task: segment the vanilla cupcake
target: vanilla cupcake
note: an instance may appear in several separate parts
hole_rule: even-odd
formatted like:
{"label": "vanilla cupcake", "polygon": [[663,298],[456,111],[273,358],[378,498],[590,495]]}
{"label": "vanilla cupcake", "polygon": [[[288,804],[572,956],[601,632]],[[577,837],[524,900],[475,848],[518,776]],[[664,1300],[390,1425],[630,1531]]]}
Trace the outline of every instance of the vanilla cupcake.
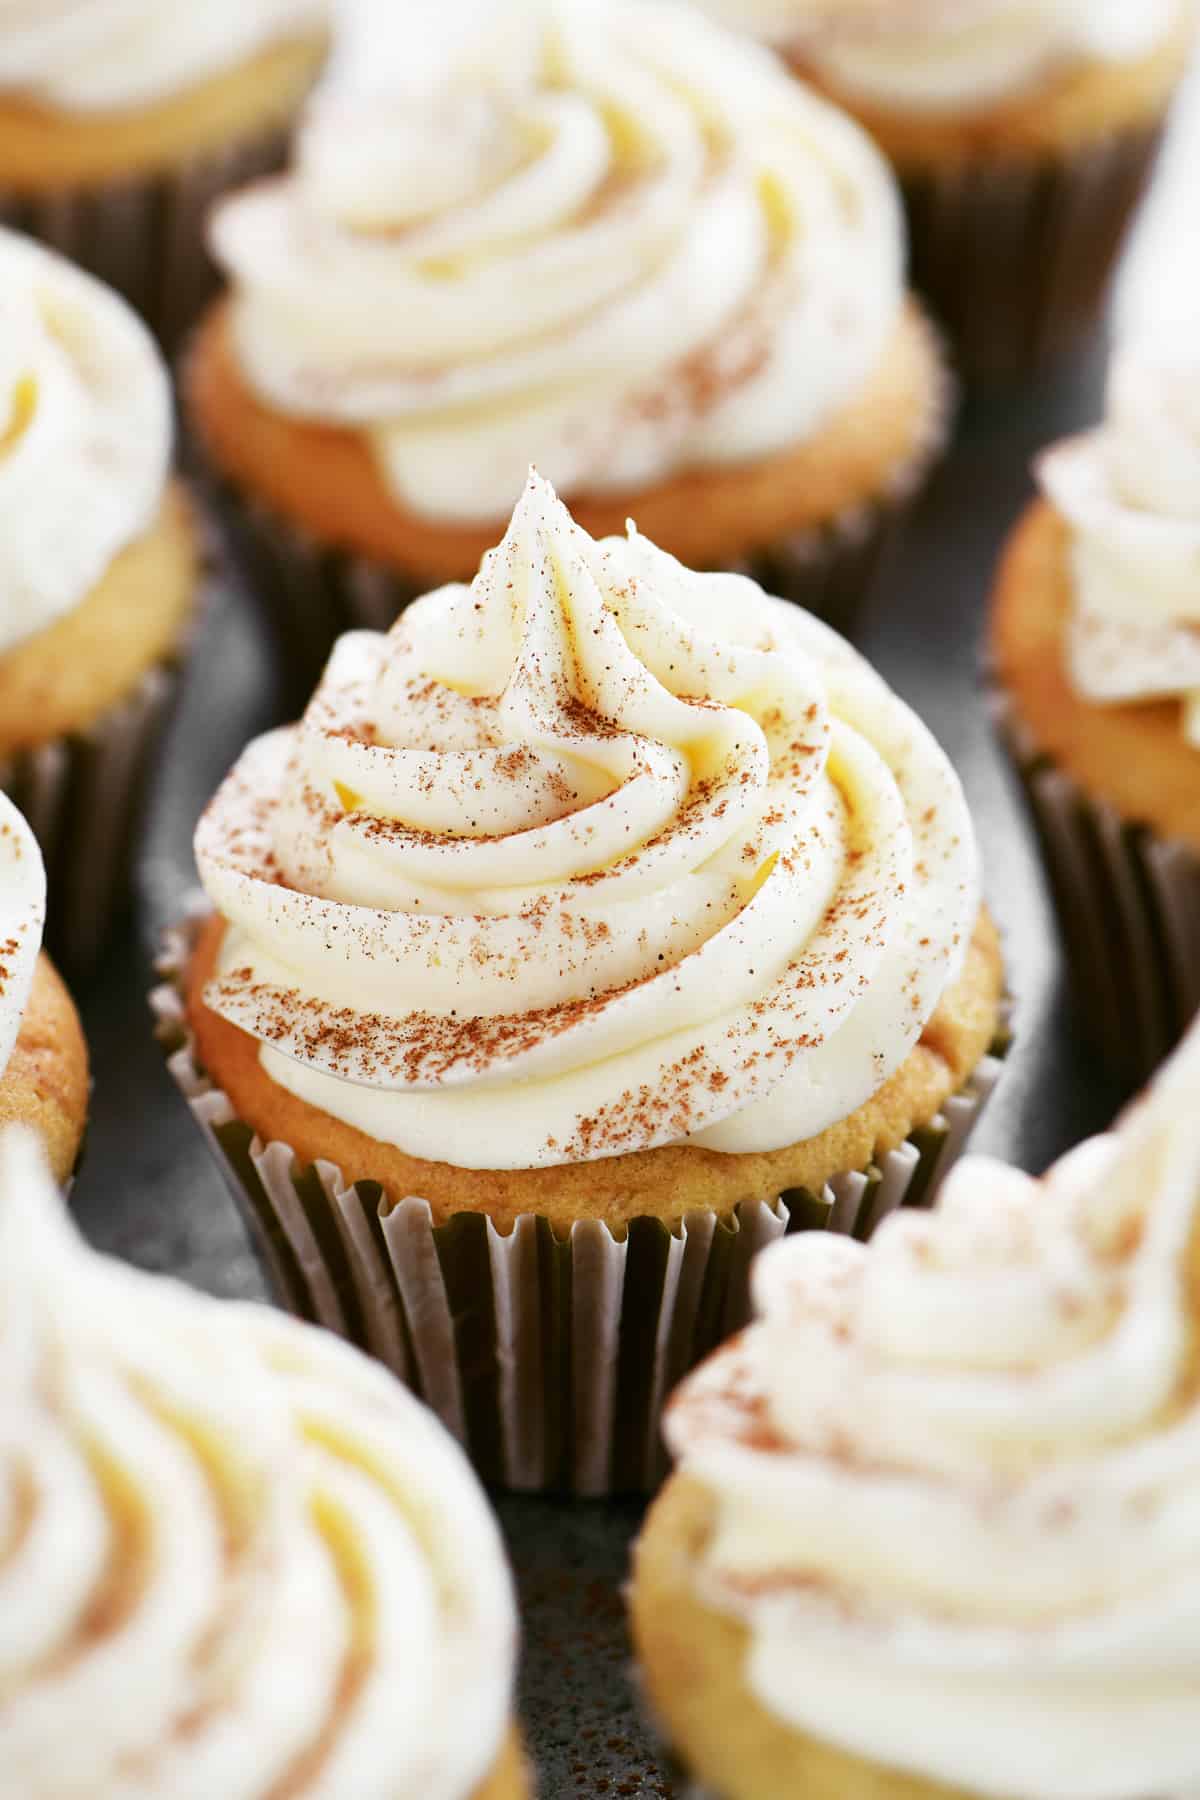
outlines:
{"label": "vanilla cupcake", "polygon": [[327,48],[329,0],[0,0],[0,221],[45,240],[123,292],[168,345],[194,320],[216,285],[203,240],[204,210],[223,190],[283,164],[288,123],[319,71]]}
{"label": "vanilla cupcake", "polygon": [[1200,1005],[1200,636],[1200,359],[1147,348],[1120,352],[1112,366],[1104,425],[1047,452],[1036,465],[1042,493],[1013,533],[997,576],[990,635],[1000,723],[1028,799],[1057,906],[1082,1019],[1108,1064],[1134,1079],[1144,1079],[1173,1046]]}
{"label": "vanilla cupcake", "polygon": [[768,1251],[755,1270],[756,1323],[687,1382],[668,1407],[666,1430],[680,1466],[654,1507],[635,1555],[632,1622],[650,1702],[704,1791],[729,1800],[812,1794],[830,1800],[1131,1800],[1196,1792],[1200,1604],[1194,1575],[1200,1435],[1195,1346],[1200,1307],[1200,1037],[1195,1031],[1148,1095],[1109,1135],[1082,1146],[1039,1181],[983,1158],[960,1164],[934,1213],[889,1220],[870,1247],[814,1237]]}
{"label": "vanilla cupcake", "polygon": [[564,0],[509,0],[490,8],[454,0],[437,10],[367,8],[349,28],[340,61],[299,136],[290,174],[225,202],[215,213],[211,239],[231,292],[204,322],[186,374],[189,419],[227,493],[263,590],[280,608],[286,643],[323,659],[338,629],[389,624],[403,603],[442,581],[470,579],[502,532],[531,460],[554,482],[595,537],[621,531],[632,512],[655,541],[695,568],[748,564],[767,584],[844,625],[860,602],[889,531],[944,438],[946,394],[938,352],[921,315],[904,297],[901,211],[886,167],[858,128],[788,80],[772,58],[678,6],[627,0],[592,9]]}
{"label": "vanilla cupcake", "polygon": [[1097,321],[1126,231],[1154,167],[1168,108],[1191,54],[1196,21],[1193,0],[864,0],[697,0],[707,12],[778,47],[798,74],[859,119],[890,158],[904,190],[910,230],[914,282],[946,329],[967,374],[996,376],[1027,369],[1078,341]]}
{"label": "vanilla cupcake", "polygon": [[693,574],[638,535],[595,544],[536,476],[473,586],[449,586],[415,603],[387,636],[362,631],[342,639],[302,723],[251,744],[199,826],[196,860],[215,913],[175,949],[174,981],[158,998],[173,1068],[255,1229],[286,1301],[368,1346],[410,1379],[462,1437],[489,1478],[514,1487],[633,1490],[655,1479],[658,1405],[675,1378],[744,1315],[749,1255],[785,1230],[814,1225],[865,1234],[885,1210],[930,1197],[995,1075],[1001,975],[995,932],[980,906],[976,843],[962,792],[941,750],[905,706],[829,628],[739,576]]}
{"label": "vanilla cupcake", "polygon": [[123,301],[89,276],[27,238],[0,230],[0,786],[24,811],[41,843],[50,874],[50,942],[77,965],[92,959],[127,888],[132,834],[195,609],[198,575],[197,535],[182,491],[170,478],[172,403],[167,375],[154,342]]}
{"label": "vanilla cupcake", "polygon": [[186,1800],[518,1800],[529,1791],[511,1723],[516,1636],[514,1602],[498,1530],[464,1458],[431,1417],[391,1378],[330,1337],[261,1308],[224,1304],[90,1253],[76,1235],[27,1133],[0,1132],[0,1574],[5,1702],[0,1721],[0,1791],[23,1800],[113,1799]]}
{"label": "vanilla cupcake", "polygon": [[46,885],[43,864],[35,839],[17,809],[0,793],[0,1127],[21,1123],[37,1133],[56,1181],[66,1182],[76,1166],[85,1125],[88,1099],[88,1055],[79,1019],[66,988],[40,947],[45,910]]}

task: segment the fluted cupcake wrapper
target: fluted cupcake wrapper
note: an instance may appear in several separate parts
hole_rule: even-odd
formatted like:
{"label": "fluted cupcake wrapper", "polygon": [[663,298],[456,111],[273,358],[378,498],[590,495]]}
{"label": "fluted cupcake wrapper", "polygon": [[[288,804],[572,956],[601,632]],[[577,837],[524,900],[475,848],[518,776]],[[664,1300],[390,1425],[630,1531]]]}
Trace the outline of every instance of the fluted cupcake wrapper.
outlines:
{"label": "fluted cupcake wrapper", "polygon": [[0,224],[38,239],[111,285],[138,310],[167,352],[173,354],[219,289],[219,278],[206,249],[206,218],[211,205],[223,194],[285,167],[289,134],[274,127],[269,133],[196,157],[169,173],[36,194],[8,190],[0,183]]}
{"label": "fluted cupcake wrapper", "polygon": [[1109,1067],[1141,1086],[1179,1041],[1200,1006],[1200,856],[1185,842],[1163,838],[1145,826],[1124,820],[1111,806],[1088,795],[1066,771],[1043,753],[1005,695],[993,694],[994,719],[1024,792],[1052,892],[1070,972],[1074,1001],[1084,1028]]}
{"label": "fluted cupcake wrapper", "polygon": [[1153,173],[1164,129],[1121,134],[1062,159],[968,162],[942,172],[900,177],[908,213],[913,282],[946,332],[960,370],[968,379],[1023,375],[1082,340],[1099,318],[1127,228]]}
{"label": "fluted cupcake wrapper", "polygon": [[79,974],[94,964],[118,912],[129,897],[136,835],[148,777],[179,686],[179,664],[174,661],[153,666],[124,700],[107,711],[89,728],[0,758],[0,786],[28,820],[42,850],[48,881],[47,946],[65,968]]}
{"label": "fluted cupcake wrapper", "polygon": [[390,1203],[375,1182],[347,1183],[332,1163],[303,1166],[286,1143],[263,1144],[197,1064],[181,990],[199,924],[172,933],[159,968],[165,979],[150,999],[171,1070],[249,1226],[269,1282],[288,1310],[326,1326],[374,1354],[419,1393],[467,1448],[485,1481],[520,1491],[568,1491],[584,1496],[651,1491],[665,1470],[658,1425],[664,1399],[686,1372],[750,1317],[749,1266],[757,1252],[789,1231],[818,1228],[864,1237],[898,1205],[927,1205],[961,1150],[1001,1070],[990,1055],[931,1123],[869,1169],[839,1175],[818,1194],[799,1189],[742,1203],[729,1218],[698,1210],[673,1231],[654,1217],[634,1219],[620,1237],[598,1220],[579,1221],[564,1238],[542,1216],[523,1215],[505,1235],[482,1213],[463,1213],[435,1226],[429,1202],[415,1195]]}
{"label": "fluted cupcake wrapper", "polygon": [[[280,645],[288,674],[305,703],[339,634],[356,628],[386,631],[405,608],[433,585],[373,558],[328,545],[210,467],[206,473],[215,511],[229,534],[231,551],[269,620]],[[794,532],[760,552],[725,566],[756,579],[767,591],[803,606],[851,639],[925,481],[948,441],[955,395],[952,382],[946,376],[932,402],[923,429],[909,457],[874,502],[852,506],[820,528]]]}

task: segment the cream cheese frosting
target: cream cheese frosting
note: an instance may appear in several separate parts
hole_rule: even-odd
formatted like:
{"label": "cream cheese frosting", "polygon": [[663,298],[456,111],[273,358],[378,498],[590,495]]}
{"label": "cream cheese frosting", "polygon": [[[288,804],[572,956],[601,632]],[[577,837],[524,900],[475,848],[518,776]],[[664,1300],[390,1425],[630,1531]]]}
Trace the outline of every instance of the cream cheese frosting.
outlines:
{"label": "cream cheese frosting", "polygon": [[0,1075],[2,1079],[16,1042],[31,989],[42,938],[46,899],[46,879],[41,853],[25,819],[7,797],[0,792]]}
{"label": "cream cheese frosting", "polygon": [[332,0],[0,0],[0,93],[17,94],[66,112],[89,113],[146,106],[161,102],[235,66],[268,46],[323,28]]}
{"label": "cream cheese frosting", "polygon": [[564,493],[635,490],[682,469],[764,457],[813,434],[879,367],[903,304],[902,223],[890,172],[860,129],[793,82],[767,53],[666,0],[504,0],[489,8],[453,0],[416,18],[416,9],[366,7],[300,137],[292,173],[223,202],[212,223],[212,248],[232,280],[231,326],[240,367],[256,393],[277,411],[363,433],[394,500],[424,516],[458,521],[507,518],[531,458]]}
{"label": "cream cheese frosting", "polygon": [[431,1416],[383,1370],[330,1336],[263,1308],[223,1304],[89,1253],[73,1231],[30,1135],[16,1128],[0,1137],[0,1717],[0,1792],[29,1800],[407,1800],[469,1800],[501,1754],[510,1712],[515,1648],[514,1604],[497,1529],[463,1454]]}
{"label": "cream cheese frosting", "polygon": [[1105,422],[1098,429],[1058,445],[1041,457],[1036,468],[1042,491],[1071,528],[1072,613],[1066,643],[1069,676],[1080,698],[1100,705],[1179,697],[1183,698],[1182,729],[1188,742],[1200,748],[1200,362],[1191,354],[1174,355],[1133,346],[1115,356],[1108,385]]}
{"label": "cream cheese frosting", "polygon": [[696,0],[709,14],[801,58],[848,95],[913,113],[983,106],[1035,89],[1061,68],[1079,62],[1119,62],[1151,53],[1179,26],[1183,0],[983,0]]}
{"label": "cream cheese frosting", "polygon": [[532,475],[506,536],[471,586],[449,586],[414,603],[387,636],[362,631],[342,638],[303,722],[253,743],[202,819],[195,845],[202,881],[229,928],[207,1005],[261,1041],[263,1065],[275,1083],[383,1142],[464,1167],[521,1168],[575,1162],[686,1141],[737,1154],[801,1142],[859,1108],[906,1058],[963,962],[980,901],[975,840],[962,792],[946,757],[914,715],[840,638],[809,615],[734,575],[694,575],[638,535],[593,543],[541,479]]}
{"label": "cream cheese frosting", "polygon": [[806,1234],[765,1253],[755,1268],[756,1323],[682,1386],[667,1412],[667,1437],[683,1469],[715,1497],[715,1529],[695,1571],[705,1603],[742,1620],[750,1633],[744,1675],[757,1699],[780,1720],[870,1761],[975,1794],[1034,1800],[1186,1800],[1200,1792],[1200,1752],[1194,1726],[1200,1689],[1200,1410],[1196,1374],[1200,1287],[1200,1029],[1194,1029],[1147,1097],[1113,1131],[1065,1158],[1040,1182],[991,1160],[967,1160],[947,1179],[936,1212],[904,1211],[883,1223],[868,1248],[830,1234]]}
{"label": "cream cheese frosting", "polygon": [[168,379],[159,353],[146,328],[121,298],[62,258],[16,233],[0,230],[0,653],[49,626],[85,599],[118,554],[151,526],[163,500],[172,447],[172,406]]}

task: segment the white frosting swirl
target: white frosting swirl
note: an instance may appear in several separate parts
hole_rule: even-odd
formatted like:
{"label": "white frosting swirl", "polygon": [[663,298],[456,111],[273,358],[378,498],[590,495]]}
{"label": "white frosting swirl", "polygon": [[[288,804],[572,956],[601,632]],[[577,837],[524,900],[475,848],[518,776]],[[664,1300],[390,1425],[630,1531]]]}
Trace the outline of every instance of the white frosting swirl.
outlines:
{"label": "white frosting swirl", "polygon": [[41,943],[46,901],[46,878],[40,850],[26,821],[9,799],[0,791],[0,1079],[14,1049],[32,984]]}
{"label": "white frosting swirl", "polygon": [[506,518],[532,458],[563,492],[631,490],[683,468],[758,458],[805,438],[856,391],[880,362],[902,306],[902,226],[893,181],[878,154],[855,125],[794,84],[768,55],[664,0],[503,0],[490,13],[450,0],[417,25],[410,9],[371,7],[300,139],[293,173],[223,203],[212,226],[214,253],[233,279],[232,325],[239,361],[256,390],[279,411],[363,431],[394,498],[423,515],[449,519]]}
{"label": "white frosting swirl", "polygon": [[752,1638],[745,1673],[758,1699],[780,1719],[872,1761],[975,1793],[1035,1800],[1183,1800],[1200,1792],[1196,1713],[1200,1692],[1200,1422],[1195,1365],[1200,1294],[1200,1027],[1195,1029],[1145,1100],[1108,1136],[1083,1146],[1038,1182],[995,1162],[971,1159],[949,1177],[936,1212],[903,1211],[882,1225],[869,1246],[814,1233],[766,1253],[755,1268],[759,1322],[682,1386],[670,1409],[666,1432],[676,1455],[717,1499],[715,1532],[696,1573],[706,1601],[745,1620]]}
{"label": "white frosting swirl", "polygon": [[1036,88],[1062,66],[1081,61],[1119,62],[1152,52],[1179,26],[1182,0],[1005,0],[747,0],[695,0],[712,15],[799,56],[846,92],[870,101],[918,112],[983,106]]}
{"label": "white frosting swirl", "polygon": [[228,1306],[90,1254],[72,1231],[31,1136],[17,1129],[0,1137],[0,1716],[0,1792],[30,1800],[376,1800],[468,1800],[500,1754],[510,1711],[515,1642],[514,1605],[497,1530],[466,1460],[434,1419],[384,1371],[331,1337],[261,1308]]}
{"label": "white frosting swirl", "polygon": [[17,93],[65,111],[86,113],[150,105],[165,100],[248,59],[269,46],[322,28],[332,0],[0,0],[0,92]]}
{"label": "white frosting swirl", "polygon": [[1056,446],[1040,458],[1036,469],[1044,493],[1072,528],[1073,609],[1066,644],[1069,675],[1081,698],[1099,704],[1183,697],[1183,730],[1188,741],[1200,748],[1200,360],[1159,354],[1147,349],[1126,349],[1114,359],[1108,385],[1106,421],[1099,429]]}
{"label": "white frosting swirl", "polygon": [[852,1113],[904,1060],[963,961],[979,903],[975,842],[962,793],[946,758],[916,718],[833,632],[740,576],[695,576],[639,536],[593,544],[536,475],[473,586],[448,587],[415,603],[386,637],[361,632],[342,639],[303,724],[252,744],[201,823],[195,846],[203,883],[231,927],[207,1004],[264,1042],[263,1062],[275,1082],[382,1141],[465,1167],[541,1167],[689,1140],[732,1153],[785,1147]]}
{"label": "white frosting swirl", "polygon": [[0,230],[0,653],[43,629],[81,602],[102,577],[117,554],[151,526],[162,503],[172,446],[172,406],[168,378],[159,353],[146,328],[122,299],[71,263],[18,234]]}

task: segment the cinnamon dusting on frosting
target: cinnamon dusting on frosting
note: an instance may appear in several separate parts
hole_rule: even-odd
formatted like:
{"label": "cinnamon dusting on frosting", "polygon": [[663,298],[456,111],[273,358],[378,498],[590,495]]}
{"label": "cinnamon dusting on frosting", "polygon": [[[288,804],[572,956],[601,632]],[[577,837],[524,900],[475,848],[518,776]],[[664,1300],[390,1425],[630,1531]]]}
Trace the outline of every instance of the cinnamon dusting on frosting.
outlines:
{"label": "cinnamon dusting on frosting", "polygon": [[[388,1373],[333,1337],[266,1308],[228,1305],[90,1253],[76,1234],[29,1132],[0,1132],[0,1369],[3,1373],[0,1548],[5,1670],[0,1793],[28,1800],[181,1794],[235,1800],[466,1800],[487,1780],[509,1725],[516,1636],[513,1597],[497,1529],[463,1454],[435,1419]],[[462,1705],[470,1708],[471,1732],[455,1729]]]}
{"label": "cinnamon dusting on frosting", "polygon": [[791,1238],[762,1255],[755,1266],[756,1323],[683,1384],[669,1407],[665,1431],[687,1477],[707,1489],[714,1524],[693,1576],[704,1603],[739,1619],[748,1631],[745,1677],[758,1702],[787,1724],[868,1760],[951,1788],[1048,1800],[1135,1800],[1146,1793],[1191,1794],[1200,1778],[1194,1728],[1200,1624],[1194,1581],[1197,1470],[1200,1466],[1200,1128],[1195,1105],[1200,1069],[1200,1025],[1108,1136],[1081,1146],[1038,1181],[984,1158],[958,1164],[932,1213],[901,1208],[863,1245],[818,1232]]}
{"label": "cinnamon dusting on frosting", "polygon": [[[469,1118],[488,1116],[477,1153],[527,1167],[716,1135],[713,1147],[797,1130],[805,1104],[854,1110],[915,1044],[956,966],[977,904],[973,848],[960,796],[939,753],[903,708],[835,638],[738,578],[692,577],[639,538],[594,546],[536,478],[472,588],[448,588],[411,607],[387,638],[360,632],[343,640],[301,725],[254,744],[206,814],[196,844],[211,896],[235,925],[206,1003],[260,1040],[273,1079],[320,1092],[319,1104],[416,1143],[446,1110],[457,1159],[469,1154]],[[857,1016],[865,1025],[846,1077],[836,1074],[838,1030]]]}
{"label": "cinnamon dusting on frosting", "polygon": [[711,27],[695,10],[654,0],[616,0],[581,13],[571,0],[494,0],[465,39],[442,9],[363,8],[361,31],[345,30],[337,72],[310,110],[289,174],[224,202],[213,216],[212,247],[231,280],[234,348],[251,385],[273,409],[363,433],[397,502],[429,519],[504,517],[531,455],[565,493],[638,491],[684,469],[756,460],[810,439],[857,394],[877,368],[903,308],[903,239],[894,181],[868,137],[747,42]]}

